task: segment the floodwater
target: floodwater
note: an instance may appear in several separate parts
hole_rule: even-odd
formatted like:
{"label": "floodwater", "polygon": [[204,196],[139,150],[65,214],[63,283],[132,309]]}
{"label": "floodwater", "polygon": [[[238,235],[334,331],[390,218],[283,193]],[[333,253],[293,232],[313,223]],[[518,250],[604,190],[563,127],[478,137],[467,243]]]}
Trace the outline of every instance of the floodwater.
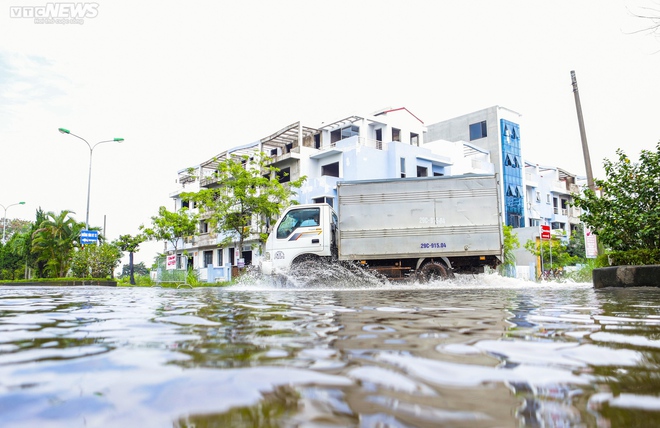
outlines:
{"label": "floodwater", "polygon": [[660,290],[650,288],[593,290],[591,284],[540,284],[486,275],[426,284],[383,284],[363,277],[344,282],[274,285],[252,277],[233,287],[187,289],[75,287],[0,287],[0,427],[461,427],[611,427],[660,426]]}

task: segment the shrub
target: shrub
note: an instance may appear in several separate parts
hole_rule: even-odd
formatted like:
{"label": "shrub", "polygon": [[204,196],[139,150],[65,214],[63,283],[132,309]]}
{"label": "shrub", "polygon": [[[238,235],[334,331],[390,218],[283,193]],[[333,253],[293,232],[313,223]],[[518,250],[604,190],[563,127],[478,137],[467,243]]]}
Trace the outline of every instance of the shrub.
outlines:
{"label": "shrub", "polygon": [[609,254],[609,258],[613,265],[660,265],[660,249],[635,249],[637,250],[619,251],[614,251]]}

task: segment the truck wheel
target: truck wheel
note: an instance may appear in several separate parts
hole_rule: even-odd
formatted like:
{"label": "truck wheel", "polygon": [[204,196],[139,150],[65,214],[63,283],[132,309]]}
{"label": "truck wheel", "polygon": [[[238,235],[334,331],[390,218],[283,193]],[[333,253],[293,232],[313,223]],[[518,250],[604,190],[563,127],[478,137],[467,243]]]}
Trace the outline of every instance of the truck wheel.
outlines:
{"label": "truck wheel", "polygon": [[450,274],[447,269],[445,265],[438,262],[432,261],[423,265],[419,273],[419,280],[427,282],[437,280],[443,280],[449,278]]}

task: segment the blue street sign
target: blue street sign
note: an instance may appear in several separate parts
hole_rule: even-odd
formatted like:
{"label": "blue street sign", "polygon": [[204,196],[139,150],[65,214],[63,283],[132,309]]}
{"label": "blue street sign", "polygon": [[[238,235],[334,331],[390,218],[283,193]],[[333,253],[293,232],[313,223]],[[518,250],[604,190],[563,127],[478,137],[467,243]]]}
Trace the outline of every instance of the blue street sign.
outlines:
{"label": "blue street sign", "polygon": [[82,230],[80,234],[80,242],[82,245],[91,244],[97,244],[98,242],[98,231],[92,230]]}

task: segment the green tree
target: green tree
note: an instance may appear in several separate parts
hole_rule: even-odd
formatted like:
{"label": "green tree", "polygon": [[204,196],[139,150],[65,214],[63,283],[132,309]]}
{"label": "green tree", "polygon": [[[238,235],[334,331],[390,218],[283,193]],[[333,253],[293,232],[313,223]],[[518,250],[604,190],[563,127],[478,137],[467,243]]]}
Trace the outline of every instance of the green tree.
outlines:
{"label": "green tree", "polygon": [[586,257],[586,252],[584,232],[584,228],[583,224],[578,224],[576,228],[572,233],[570,237],[568,242],[567,249],[570,255],[583,259]]}
{"label": "green tree", "polygon": [[108,243],[101,243],[97,245],[87,245],[74,253],[71,262],[71,270],[74,277],[85,278],[112,278],[114,269],[118,266],[121,256],[121,251],[116,245]]}
{"label": "green tree", "polygon": [[513,233],[513,226],[503,225],[503,262],[500,268],[500,273],[507,276],[510,276],[513,269],[515,267],[516,259],[514,251],[520,247],[520,245],[517,234]]}
{"label": "green tree", "polygon": [[143,234],[139,234],[135,236],[127,235],[121,235],[115,243],[115,244],[121,251],[125,252],[129,252],[129,264],[130,284],[135,286],[134,271],[134,254],[138,249],[140,244],[144,242],[148,238]]}
{"label": "green tree", "polygon": [[603,180],[595,180],[595,185],[601,189],[602,196],[598,196],[593,190],[585,189],[583,194],[573,194],[573,204],[583,210],[580,219],[591,228],[605,246],[616,251],[624,251],[642,249],[656,249],[660,248],[660,180],[660,143],[657,143],[655,151],[642,150],[639,161],[633,163],[621,149],[617,150],[618,161],[604,160],[604,167],[607,179]]}
{"label": "green tree", "polygon": [[151,240],[164,241],[171,243],[176,256],[178,250],[179,244],[182,243],[184,238],[196,235],[198,232],[198,215],[190,213],[187,208],[183,208],[177,212],[168,211],[164,206],[160,206],[158,215],[151,218],[153,226],[149,227],[140,226],[146,237]]}
{"label": "green tree", "polygon": [[25,263],[26,279],[30,277],[30,269],[34,270],[34,276],[41,278],[45,276],[46,262],[38,259],[37,254],[32,252],[32,246],[34,233],[39,229],[39,225],[46,219],[46,213],[39,207],[35,213],[35,220],[21,242],[22,248],[17,251],[25,257]]}
{"label": "green tree", "polygon": [[71,216],[71,211],[65,210],[57,214],[51,212],[45,213],[45,218],[33,234],[32,247],[31,251],[37,255],[37,260],[45,262],[45,273],[50,277],[65,277],[70,267],[73,250],[78,246],[78,239],[81,230],[85,229],[85,224],[78,222]]}
{"label": "green tree", "polygon": [[217,232],[225,235],[221,245],[227,246],[236,241],[238,248],[242,248],[245,240],[254,235],[259,236],[259,242],[265,241],[268,224],[279,215],[282,209],[290,204],[293,196],[306,180],[305,176],[290,182],[290,177],[279,169],[269,164],[270,159],[262,152],[253,156],[230,157],[219,163],[215,177],[219,183],[218,187],[202,189],[197,192],[181,194],[182,198],[197,202],[201,212],[207,214],[210,226]]}
{"label": "green tree", "polygon": [[0,279],[10,280],[20,279],[22,257],[14,249],[16,242],[21,236],[21,234],[13,234],[6,244],[0,243]]}
{"label": "green tree", "polygon": [[[6,228],[5,237],[8,242],[14,233],[24,233],[28,231],[32,222],[26,220],[16,219],[6,219]],[[4,221],[0,221],[0,228],[2,228],[4,224]]]}
{"label": "green tree", "polygon": [[[150,276],[150,271],[142,261],[138,263],[133,265],[133,274],[137,275],[146,276]],[[121,277],[125,277],[131,275],[131,268],[128,264],[124,264],[122,267]]]}
{"label": "green tree", "polygon": [[568,266],[574,265],[579,259],[569,253],[567,245],[560,240],[556,239],[549,240],[542,240],[540,248],[535,240],[528,240],[524,246],[526,250],[538,257],[542,255],[542,262],[545,270],[546,269],[554,270]]}

